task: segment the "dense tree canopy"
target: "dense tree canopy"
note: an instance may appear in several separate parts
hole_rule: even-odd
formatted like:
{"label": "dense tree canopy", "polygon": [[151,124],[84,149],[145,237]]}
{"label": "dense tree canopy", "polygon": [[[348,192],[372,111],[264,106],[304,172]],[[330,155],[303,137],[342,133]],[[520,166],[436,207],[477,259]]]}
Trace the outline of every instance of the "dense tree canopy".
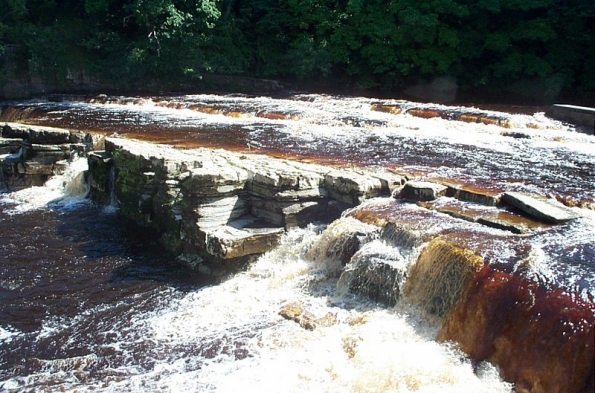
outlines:
{"label": "dense tree canopy", "polygon": [[544,94],[555,93],[563,87],[591,96],[595,90],[595,6],[586,0],[203,0],[0,0],[0,55],[3,60],[1,78],[24,72],[60,82],[70,70],[83,69],[107,81],[134,84],[149,80],[189,81],[209,73],[274,78],[307,82],[329,81],[338,87],[395,89],[441,76],[454,77],[463,89],[504,87],[521,91],[535,89]]}

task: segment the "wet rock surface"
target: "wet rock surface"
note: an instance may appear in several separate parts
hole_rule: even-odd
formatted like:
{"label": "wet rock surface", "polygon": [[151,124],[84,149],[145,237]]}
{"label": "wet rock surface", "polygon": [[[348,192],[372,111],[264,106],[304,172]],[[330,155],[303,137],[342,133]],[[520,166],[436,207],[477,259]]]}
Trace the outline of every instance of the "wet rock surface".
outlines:
{"label": "wet rock surface", "polygon": [[337,321],[337,315],[330,313],[323,315],[318,315],[308,310],[307,306],[297,303],[291,303],[283,306],[279,312],[279,315],[286,319],[296,322],[303,328],[307,330],[313,330],[317,328],[333,326]]}
{"label": "wet rock surface", "polygon": [[[378,244],[366,243],[354,254],[341,278],[348,286],[348,290],[389,306],[402,296],[430,315],[437,317],[442,327],[437,339],[455,343],[475,361],[487,360],[499,366],[504,379],[515,382],[518,392],[585,392],[593,389],[593,327],[595,312],[592,297],[579,297],[574,283],[565,287],[542,277],[536,280],[533,276],[539,268],[539,256],[535,255],[533,247],[546,241],[556,241],[549,234],[572,233],[566,222],[544,224],[534,216],[527,217],[505,210],[513,206],[471,206],[465,202],[442,198],[437,201],[423,203],[374,201],[368,202],[348,212],[346,216],[380,227],[379,240],[400,250],[411,252],[409,259],[394,258],[383,249],[380,262],[367,249],[382,248]],[[576,239],[577,245],[568,251],[574,255],[588,239]],[[580,214],[572,209],[573,220],[580,220]],[[522,235],[511,228],[523,229]],[[500,221],[494,221],[503,215],[509,215]],[[361,259],[360,254],[369,256]]]}
{"label": "wet rock surface", "polygon": [[502,200],[521,210],[527,214],[541,221],[557,224],[572,220],[578,218],[578,215],[560,203],[554,200],[545,198],[538,195],[533,195],[516,192],[505,192]]}
{"label": "wet rock surface", "polygon": [[49,127],[24,125],[16,123],[3,123],[0,127],[0,162],[1,168],[0,189],[11,191],[16,191],[34,186],[41,186],[53,175],[61,173],[64,169],[68,160],[75,154],[83,154],[92,149],[96,140],[91,134]]}

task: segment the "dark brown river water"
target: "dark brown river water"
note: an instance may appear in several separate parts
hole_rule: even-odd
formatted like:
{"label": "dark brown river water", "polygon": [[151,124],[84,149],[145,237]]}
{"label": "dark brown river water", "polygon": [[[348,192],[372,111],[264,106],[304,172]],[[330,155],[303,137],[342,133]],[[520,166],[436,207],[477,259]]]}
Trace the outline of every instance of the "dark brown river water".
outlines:
{"label": "dark brown river water", "polygon": [[[0,196],[0,390],[9,392],[48,391],[153,391],[236,392],[241,390],[265,392],[360,392],[379,391],[412,392],[510,392],[513,386],[501,380],[496,369],[488,363],[474,364],[452,346],[434,342],[438,327],[403,300],[391,309],[337,290],[336,278],[303,254],[320,235],[321,228],[313,227],[289,232],[280,247],[260,258],[252,267],[217,285],[175,264],[152,238],[152,234],[127,225],[113,208],[97,207],[79,196],[69,196],[64,187],[85,167],[84,160],[77,160],[66,174],[47,186]],[[546,230],[532,241],[539,280],[552,282],[591,302],[595,293],[595,172],[595,138],[548,119],[541,114],[525,115],[397,101],[301,94],[283,99],[263,97],[199,95],[195,96],[80,100],[57,103],[38,101],[4,104],[1,119],[126,136],[187,147],[205,146],[260,153],[343,166],[381,166],[397,172],[456,182],[481,189],[527,191],[555,197],[568,205],[582,205],[583,218],[563,230]],[[311,332],[278,316],[279,306],[296,300],[308,305],[314,314],[335,314],[338,324]],[[378,111],[380,105],[422,110],[495,119],[515,125],[510,129],[487,122],[468,122]],[[418,255],[379,243],[371,244],[376,253],[409,265]],[[514,255],[505,255],[495,242],[485,253],[513,264]],[[430,220],[422,225],[435,228],[440,222]]]}

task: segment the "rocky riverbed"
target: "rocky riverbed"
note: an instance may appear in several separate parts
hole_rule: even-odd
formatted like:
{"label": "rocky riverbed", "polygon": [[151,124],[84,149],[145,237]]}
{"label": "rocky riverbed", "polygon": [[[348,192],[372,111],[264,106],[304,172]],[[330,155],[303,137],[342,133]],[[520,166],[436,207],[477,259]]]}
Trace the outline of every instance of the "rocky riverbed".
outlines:
{"label": "rocky riverbed", "polygon": [[[589,267],[580,276],[563,275],[545,279],[539,275],[540,257],[534,253],[545,244],[552,255],[578,265],[586,264],[592,245],[591,238],[576,236],[593,228],[593,216],[590,210],[567,206],[545,195],[509,190],[498,191],[376,167],[332,167],[257,154],[205,148],[180,150],[170,146],[44,127],[7,123],[2,126],[2,169],[4,186],[9,190],[38,185],[59,170],[73,154],[88,154],[89,171],[84,177],[90,188],[90,197],[99,203],[117,205],[121,215],[143,227],[151,228],[173,257],[184,265],[222,278],[276,247],[284,232],[314,223],[331,223],[308,252],[309,258],[320,262],[338,278],[338,288],[366,296],[389,307],[403,297],[441,324],[440,340],[457,342],[475,361],[489,360],[500,367],[505,378],[516,383],[518,392],[585,392],[593,388],[593,334],[595,313]],[[296,304],[281,311],[284,316],[309,329],[334,323],[332,318],[315,318],[309,321],[304,306]],[[379,244],[393,248],[392,252],[417,254],[412,264],[403,264],[403,259],[395,257],[393,263]]]}

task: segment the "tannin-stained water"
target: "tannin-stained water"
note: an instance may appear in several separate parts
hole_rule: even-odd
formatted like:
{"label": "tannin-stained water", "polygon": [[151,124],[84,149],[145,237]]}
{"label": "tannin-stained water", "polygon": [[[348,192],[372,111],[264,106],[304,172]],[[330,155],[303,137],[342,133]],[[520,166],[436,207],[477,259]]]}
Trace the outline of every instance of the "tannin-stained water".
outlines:
{"label": "tannin-stained water", "polygon": [[[44,186],[26,194],[4,196],[0,214],[2,233],[0,340],[0,389],[7,392],[102,391],[170,391],[229,392],[241,390],[269,392],[406,391],[429,392],[509,392],[512,386],[501,381],[495,368],[487,363],[474,365],[453,347],[434,342],[438,327],[405,303],[389,309],[337,289],[337,277],[323,265],[304,258],[305,250],[318,238],[320,228],[314,227],[288,232],[279,248],[263,256],[248,269],[215,286],[171,262],[157,244],[150,242],[150,233],[139,233],[125,224],[113,210],[97,207],[81,199],[57,200]],[[299,303],[315,316],[331,316],[332,324],[309,331],[279,315],[280,308],[289,303]]]}
{"label": "tannin-stained water", "polygon": [[[79,197],[62,200],[64,186],[82,169],[75,161],[72,172],[43,187],[2,196],[0,216],[1,246],[0,391],[163,391],[232,392],[238,391],[289,392],[510,392],[513,387],[501,380],[496,369],[488,363],[473,363],[451,345],[434,342],[440,326],[402,298],[392,307],[385,307],[345,291],[332,264],[308,258],[307,251],[319,239],[321,228],[313,226],[287,233],[279,247],[263,256],[245,270],[216,285],[173,264],[146,232],[140,234],[123,223],[115,211],[92,206]],[[26,122],[119,134],[184,146],[214,146],[351,165],[379,165],[428,177],[445,178],[489,189],[533,191],[592,206],[595,193],[595,141],[590,137],[539,116],[508,116],[518,123],[522,138],[510,136],[509,130],[492,124],[471,124],[372,111],[372,100],[300,95],[289,99],[206,96],[187,96],[164,100],[137,100],[130,105],[81,103],[39,103]],[[545,276],[588,298],[592,296],[595,267],[593,263],[593,214],[589,213],[563,230],[547,229],[531,240],[534,257],[529,274],[539,281]],[[374,239],[362,249],[408,268],[418,256],[418,247],[402,248]],[[481,243],[487,259],[506,260],[514,267],[515,251],[498,248],[510,236],[491,229],[469,240]],[[330,321],[310,331],[278,314],[283,307],[296,303],[315,317]],[[418,230],[439,231],[446,217],[431,213]],[[470,224],[460,223],[461,231],[449,235],[463,237]],[[385,209],[385,201],[372,201],[371,208]],[[390,214],[406,215],[408,207]]]}
{"label": "tannin-stained water", "polygon": [[[346,166],[379,166],[426,177],[445,179],[484,189],[537,192],[555,197],[568,203],[595,205],[595,167],[593,136],[574,132],[572,127],[547,118],[541,112],[531,115],[511,114],[460,107],[448,107],[432,104],[419,104],[403,101],[315,95],[296,95],[283,98],[205,95],[189,95],[174,97],[130,98],[125,97],[92,99],[85,102],[48,103],[43,101],[7,104],[0,119],[5,121],[18,120],[29,123],[121,135],[185,147],[203,146],[261,153]],[[432,116],[440,110],[444,117],[461,118],[467,121],[449,121],[440,117],[426,118],[417,116]],[[395,114],[378,109],[398,107],[400,111],[417,108],[405,114]]]}

